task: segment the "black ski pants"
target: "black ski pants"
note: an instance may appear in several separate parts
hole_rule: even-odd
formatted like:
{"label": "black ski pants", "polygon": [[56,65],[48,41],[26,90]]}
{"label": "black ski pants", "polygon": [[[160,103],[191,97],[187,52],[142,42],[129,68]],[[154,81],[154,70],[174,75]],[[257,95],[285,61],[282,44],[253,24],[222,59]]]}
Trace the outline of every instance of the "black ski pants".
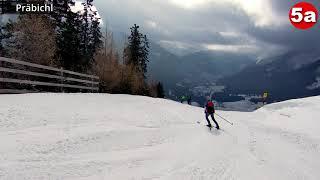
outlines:
{"label": "black ski pants", "polygon": [[209,121],[209,117],[210,115],[215,124],[218,129],[219,127],[219,126],[217,122],[214,117],[214,116],[213,112],[212,114],[206,113],[206,119],[208,123],[208,125],[212,126],[211,125],[210,120]]}

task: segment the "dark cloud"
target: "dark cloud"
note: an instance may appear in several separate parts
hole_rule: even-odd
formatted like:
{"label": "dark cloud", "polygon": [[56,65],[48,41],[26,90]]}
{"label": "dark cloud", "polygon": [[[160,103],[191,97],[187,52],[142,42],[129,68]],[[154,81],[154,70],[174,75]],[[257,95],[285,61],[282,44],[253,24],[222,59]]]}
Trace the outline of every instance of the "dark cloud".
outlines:
{"label": "dark cloud", "polygon": [[[153,41],[158,42],[171,48],[174,46],[182,51],[188,52],[189,49],[196,50],[204,49],[209,44],[214,45],[225,46],[232,50],[233,46],[243,50],[239,46],[247,47],[259,56],[295,49],[316,49],[320,44],[315,40],[320,39],[319,24],[311,30],[303,31],[294,29],[289,22],[288,14],[290,7],[299,1],[258,0],[261,9],[256,9],[242,4],[247,0],[239,0],[234,3],[229,0],[222,1],[210,0],[203,6],[188,9],[175,6],[168,2],[171,0],[109,0],[105,1],[99,0],[96,3],[98,9],[106,24],[112,28],[114,32],[128,32],[130,26],[135,23],[143,26],[143,31],[147,32]],[[310,0],[317,6],[319,6],[319,1],[315,0]],[[221,51],[221,48],[216,49]]]}
{"label": "dark cloud", "polygon": [[[299,30],[295,28],[289,23],[277,28],[274,28],[250,27],[248,30],[248,33],[259,40],[264,42],[281,46],[285,47],[289,50],[299,50],[306,51],[310,50],[312,51],[316,50],[320,50],[320,42],[318,41],[320,38],[319,23],[311,29],[305,30]],[[291,1],[284,1],[272,0],[271,2],[276,14],[280,16],[286,16],[289,22],[288,12],[292,6],[298,2],[302,2],[297,0]],[[320,1],[316,0],[309,0],[308,2],[312,2],[315,6],[319,7]]]}

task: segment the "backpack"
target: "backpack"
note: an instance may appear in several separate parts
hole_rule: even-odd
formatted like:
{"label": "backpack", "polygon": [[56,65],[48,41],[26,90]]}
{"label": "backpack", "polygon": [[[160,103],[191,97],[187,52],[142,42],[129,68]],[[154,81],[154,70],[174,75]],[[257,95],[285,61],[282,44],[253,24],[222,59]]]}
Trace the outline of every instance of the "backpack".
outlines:
{"label": "backpack", "polygon": [[214,112],[214,103],[211,101],[209,101],[206,106],[207,110],[207,111],[209,114],[213,114]]}

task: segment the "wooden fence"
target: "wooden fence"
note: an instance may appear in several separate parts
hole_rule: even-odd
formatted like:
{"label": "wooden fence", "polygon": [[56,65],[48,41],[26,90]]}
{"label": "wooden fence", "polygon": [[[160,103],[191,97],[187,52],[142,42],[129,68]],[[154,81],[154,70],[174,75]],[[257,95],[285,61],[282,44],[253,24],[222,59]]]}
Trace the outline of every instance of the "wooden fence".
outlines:
{"label": "wooden fence", "polygon": [[0,93],[17,93],[40,92],[99,92],[99,77],[91,75],[79,73],[62,69],[26,62],[8,58],[0,57]]}

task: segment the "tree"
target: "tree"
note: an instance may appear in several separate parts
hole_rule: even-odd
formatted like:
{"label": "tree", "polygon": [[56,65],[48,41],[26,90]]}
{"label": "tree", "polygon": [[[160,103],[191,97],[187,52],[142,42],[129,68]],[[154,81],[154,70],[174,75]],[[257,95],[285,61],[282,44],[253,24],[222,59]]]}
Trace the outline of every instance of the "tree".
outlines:
{"label": "tree", "polygon": [[54,58],[56,52],[55,35],[54,28],[51,23],[50,19],[46,15],[25,14],[23,15],[19,15],[18,20],[12,24],[8,24],[8,28],[10,32],[8,35],[12,34],[11,41],[7,42],[9,54],[15,58],[25,61],[32,62],[45,65],[55,65]]}
{"label": "tree", "polygon": [[84,8],[81,16],[83,21],[82,28],[82,39],[84,55],[88,53],[88,46],[90,39],[89,41],[90,28],[89,23],[90,19],[94,16],[90,13],[92,12],[93,0],[85,0],[82,4]]}
{"label": "tree", "polygon": [[3,41],[5,37],[4,34],[4,27],[1,23],[0,25],[0,56],[3,56],[4,54],[4,50]]}
{"label": "tree", "polygon": [[97,51],[97,50],[101,48],[103,43],[102,40],[102,36],[100,24],[100,18],[97,17],[97,13],[96,11],[92,11],[93,15],[91,16],[90,21],[91,22],[88,37],[87,53],[89,56],[89,61],[91,61]]}
{"label": "tree", "polygon": [[97,49],[94,57],[93,70],[96,75],[99,76],[100,80],[100,92],[105,93],[124,93],[121,90],[122,74],[124,67],[124,65],[120,64],[119,61],[119,56],[116,52],[115,48],[113,46],[113,38],[111,33],[106,32],[106,34],[104,38],[105,42],[104,44],[101,44],[101,47]]}
{"label": "tree", "polygon": [[81,33],[80,40],[80,49],[82,56],[82,62],[83,66],[85,66],[89,68],[92,65],[95,54],[100,47],[101,49],[102,43],[101,37],[102,39],[102,37],[100,25],[100,19],[98,16],[97,11],[93,9],[93,0],[87,0],[81,4],[84,6],[83,11],[79,11],[81,22],[82,20],[80,35]]}
{"label": "tree", "polygon": [[49,16],[53,21],[56,28],[57,29],[59,29],[62,25],[62,24],[67,16],[67,14],[70,10],[70,6],[76,5],[74,0],[52,0],[51,3],[53,3],[54,11],[50,12]]}
{"label": "tree", "polygon": [[126,64],[130,65],[129,64],[133,65],[136,69],[136,71],[142,74],[144,78],[146,78],[147,68],[147,63],[149,62],[148,58],[149,52],[149,43],[146,35],[143,35],[143,34],[139,32],[139,27],[135,23],[134,26],[130,28],[131,32],[131,34],[128,38],[128,45],[126,49],[125,48]]}
{"label": "tree", "polygon": [[82,55],[80,47],[81,46],[80,41],[81,26],[82,24],[81,20],[78,14],[73,12],[70,9],[67,13],[65,20],[61,25],[59,29],[57,37],[58,53],[57,55],[61,65],[66,69],[82,72],[84,69],[82,59]]}
{"label": "tree", "polygon": [[10,19],[8,23],[7,21],[7,24],[3,25],[4,24],[0,24],[0,56],[8,56],[8,47],[12,46],[14,42],[13,41],[13,26],[14,24]]}
{"label": "tree", "polygon": [[82,72],[86,72],[91,69],[94,61],[94,57],[97,52],[102,45],[102,37],[100,25],[100,20],[97,16],[97,11],[93,10],[93,0],[86,0],[83,4],[84,9],[78,12],[72,12],[69,7],[63,19],[58,28],[58,36],[57,40],[58,48],[58,52],[57,56],[61,63],[64,68],[76,71]]}

